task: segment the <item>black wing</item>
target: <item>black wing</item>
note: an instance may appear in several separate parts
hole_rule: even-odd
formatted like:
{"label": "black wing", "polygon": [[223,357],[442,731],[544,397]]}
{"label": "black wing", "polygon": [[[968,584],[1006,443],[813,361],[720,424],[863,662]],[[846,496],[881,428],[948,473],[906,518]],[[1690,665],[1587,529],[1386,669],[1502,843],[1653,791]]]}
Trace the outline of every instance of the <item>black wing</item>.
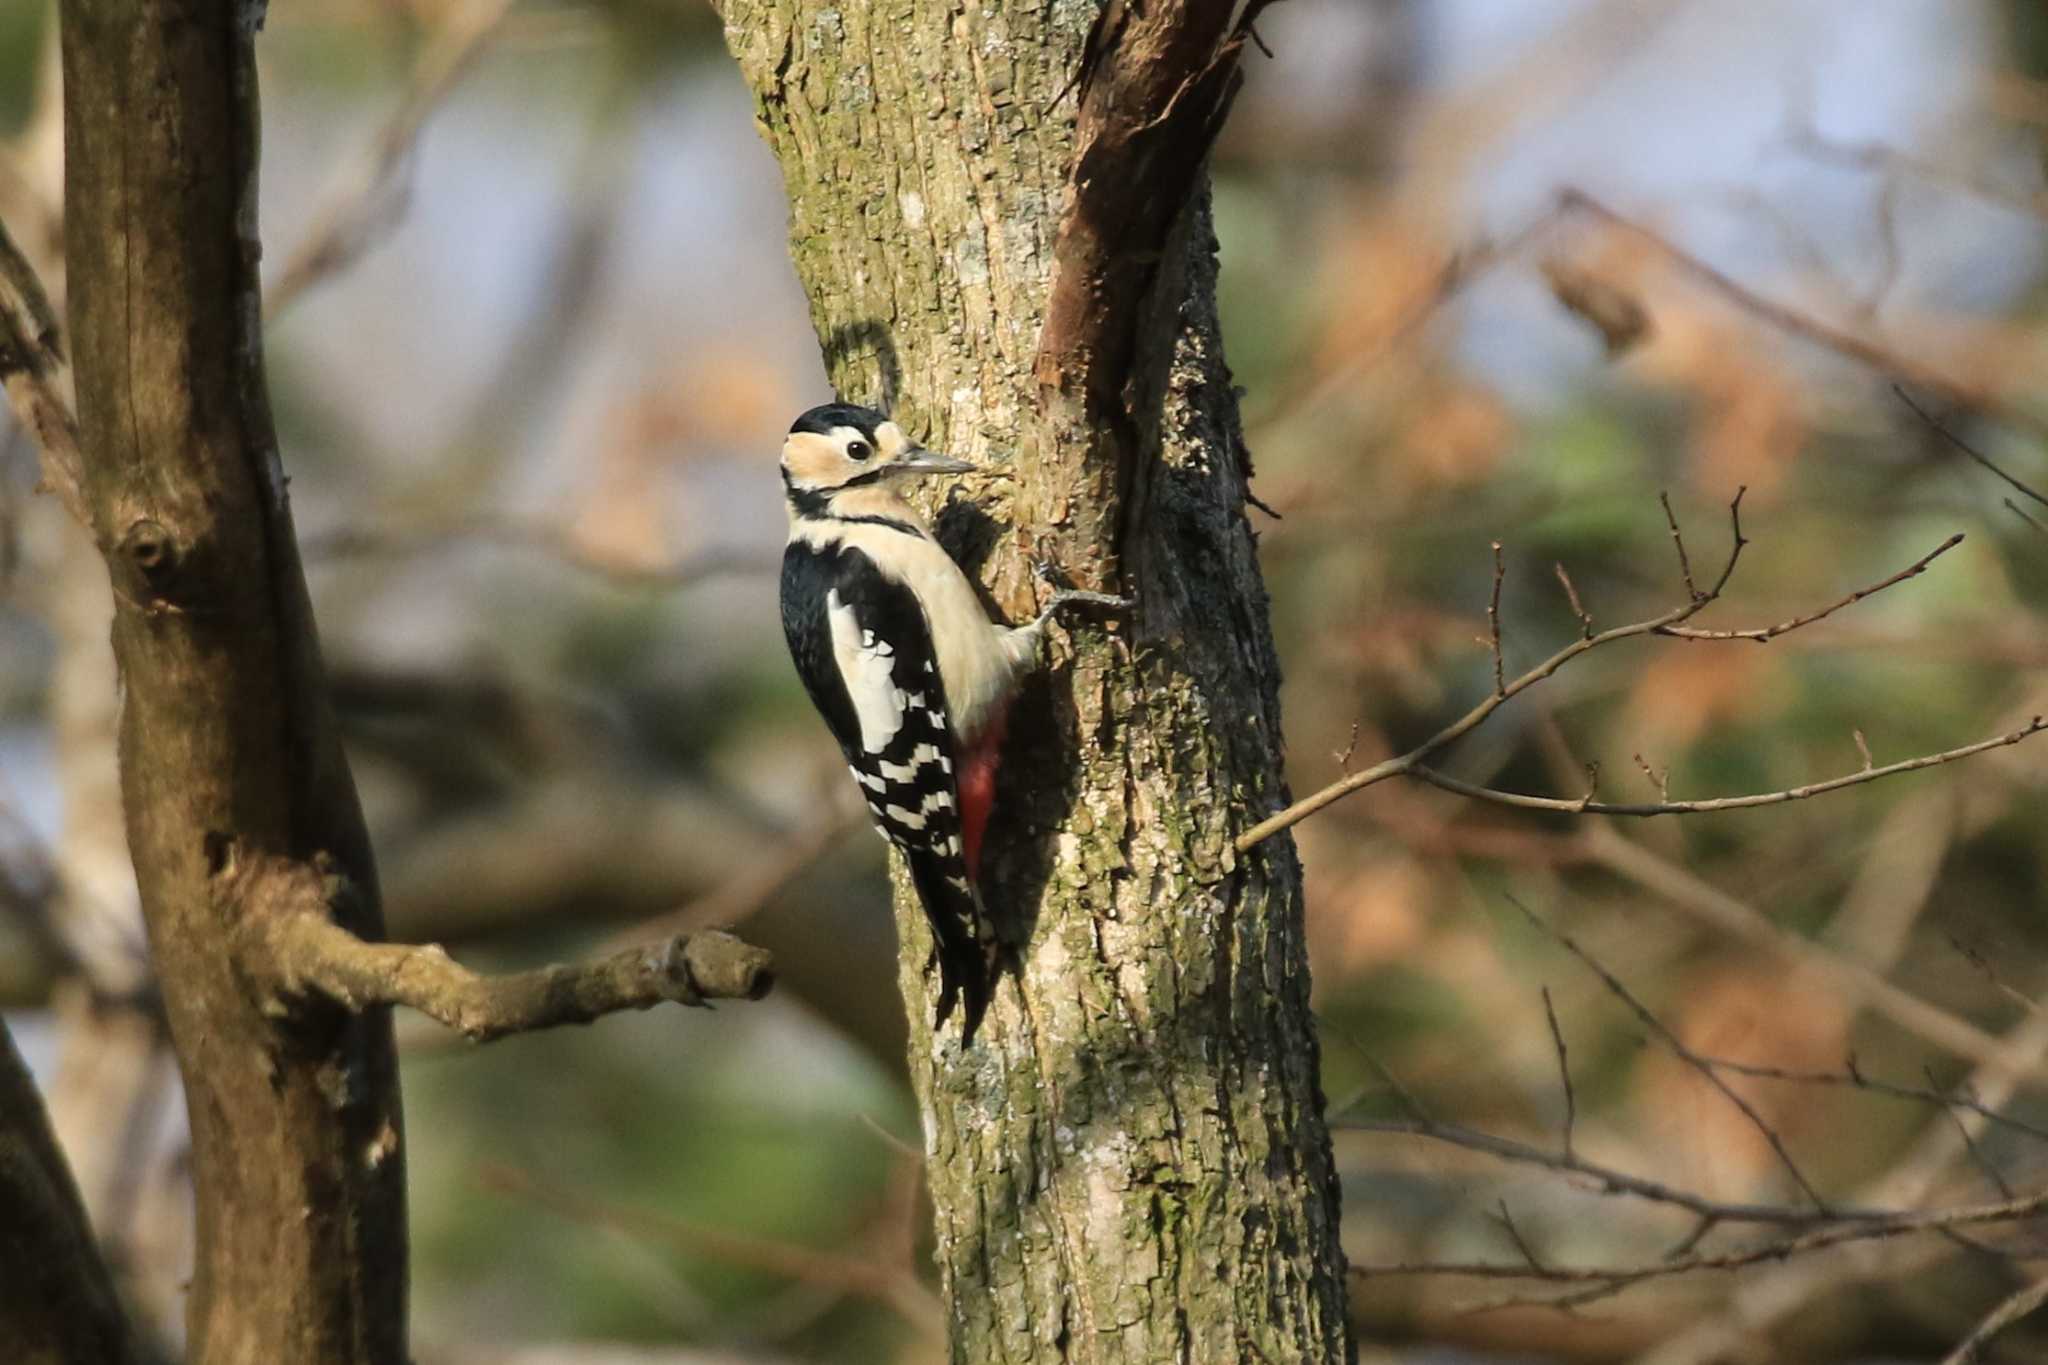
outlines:
{"label": "black wing", "polygon": [[936,944],[942,986],[934,1027],[943,1025],[958,999],[965,999],[962,1045],[970,1043],[992,995],[994,936],[963,859],[954,745],[928,622],[910,589],[886,578],[863,552],[841,545],[824,550],[793,540],[785,552],[781,580],[781,611],[789,648],[803,685],[840,745],[881,834],[904,855]]}

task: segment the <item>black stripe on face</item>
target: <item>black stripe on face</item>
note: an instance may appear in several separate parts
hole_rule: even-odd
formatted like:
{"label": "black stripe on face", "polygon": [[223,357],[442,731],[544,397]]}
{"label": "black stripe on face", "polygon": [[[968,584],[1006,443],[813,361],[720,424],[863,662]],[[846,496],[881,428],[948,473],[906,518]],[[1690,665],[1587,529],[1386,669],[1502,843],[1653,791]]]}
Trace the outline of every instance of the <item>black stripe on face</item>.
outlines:
{"label": "black stripe on face", "polygon": [[798,517],[817,518],[827,515],[831,494],[823,490],[799,487],[786,468],[781,471],[788,503]]}

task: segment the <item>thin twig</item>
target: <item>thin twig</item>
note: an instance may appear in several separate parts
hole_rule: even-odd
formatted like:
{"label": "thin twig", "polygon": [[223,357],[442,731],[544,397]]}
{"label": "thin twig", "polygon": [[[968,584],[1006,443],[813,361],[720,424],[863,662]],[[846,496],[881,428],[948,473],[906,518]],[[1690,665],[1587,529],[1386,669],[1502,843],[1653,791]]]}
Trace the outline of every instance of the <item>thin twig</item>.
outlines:
{"label": "thin twig", "polygon": [[1554,564],[1555,575],[1563,586],[1574,614],[1580,625],[1582,638],[1591,639],[1595,631],[1593,619],[1584,607],[1573,582],[1561,562]]}
{"label": "thin twig", "polygon": [[1652,767],[1639,751],[1633,755],[1634,761],[1639,769],[1657,792],[1661,800],[1668,802],[1670,769],[1668,767],[1660,772]]}
{"label": "thin twig", "polygon": [[2042,1007],[2035,999],[2005,981],[1987,955],[1951,931],[1946,936],[1951,946],[1986,979],[1987,983],[2004,998],[2029,1013],[2039,1013]]}
{"label": "thin twig", "polygon": [[1812,972],[1847,999],[1872,1009],[1913,1034],[1948,1051],[1986,1066],[2011,1065],[2032,1074],[2038,1064],[2013,1059],[2005,1043],[1973,1024],[1898,987],[1871,968],[1777,925],[1765,913],[1705,881],[1687,868],[1622,835],[1612,824],[1585,825],[1572,842],[1589,860],[1651,892],[1723,935],[1768,952],[1799,969]]}
{"label": "thin twig", "polygon": [[1889,378],[1935,391],[1958,405],[1991,413],[2041,432],[2048,424],[1989,391],[1986,387],[1947,376],[1889,348],[1760,295],[1643,224],[1613,210],[1581,189],[1569,188],[1560,193],[1558,211],[1563,215],[1582,213],[1626,233],[1647,244],[1684,273],[1742,310],[1775,328],[1857,362]]}
{"label": "thin twig", "polygon": [[1501,1224],[1526,1264],[1530,1269],[1540,1274],[1544,1268],[1543,1262],[1539,1259],[1515,1222],[1504,1198],[1497,1200],[1497,1219]]}
{"label": "thin twig", "polygon": [[1873,584],[1856,590],[1819,610],[1762,628],[1735,630],[1709,630],[1685,627],[1672,627],[1657,632],[1670,637],[1694,640],[1747,640],[1763,643],[1821,620],[1872,595],[1925,572],[1933,561],[1962,543],[1966,536],[1959,531],[1909,566]]}
{"label": "thin twig", "polygon": [[[1543,681],[1585,653],[1625,639],[1670,633],[1720,598],[1748,541],[1740,524],[1741,490],[1730,503],[1732,547],[1714,583],[1687,602],[1655,617],[1577,638],[1525,673],[1509,681],[1455,721],[1405,753],[1344,776],[1252,826],[1236,840],[1237,851],[1244,852],[1350,794],[1396,777],[1413,777],[1454,792],[1505,805],[1575,814],[1645,816],[1689,814],[1738,809],[1804,799],[1861,783],[1958,760],[2028,738],[2045,726],[2039,717],[2017,731],[1957,749],[1911,759],[1845,777],[1776,792],[1700,801],[1662,801],[1650,804],[1600,803],[1587,798],[1569,801],[1502,792],[1463,781],[1422,766],[1425,760],[1478,728],[1509,700]],[[1911,577],[1941,550],[1906,570],[1790,627],[1805,624]],[[1737,632],[1729,636],[1703,635],[1699,638],[1748,638]],[[1682,545],[1674,517],[1670,522],[1675,539]],[[1691,583],[1689,562],[1683,570]]]}
{"label": "thin twig", "polygon": [[1360,730],[1360,722],[1355,718],[1351,723],[1346,745],[1342,750],[1331,753],[1341,771],[1349,773],[1352,759],[1356,751]]}
{"label": "thin twig", "polygon": [[1798,1069],[1748,1063],[1702,1054],[1701,1059],[1721,1071],[1752,1078],[1809,1086],[1852,1088],[1888,1098],[1951,1110],[1960,1109],[1975,1113],[1986,1120],[2041,1142],[2048,1142],[2048,1129],[1997,1112],[1970,1095],[1944,1091],[1934,1085],[1932,1076],[1926,1089],[1875,1078],[1860,1068],[1852,1054],[1843,1072]]}
{"label": "thin twig", "polygon": [[1742,1114],[1769,1146],[1793,1181],[1819,1209],[1825,1211],[1829,1204],[1806,1177],[1785,1146],[1779,1134],[1744,1097],[1723,1079],[1710,1061],[1695,1053],[1638,998],[1606,966],[1568,934],[1548,922],[1510,893],[1505,898],[1535,928],[1568,951],[1598,977],[1601,981],[1676,1058],[1691,1067]]}
{"label": "thin twig", "polygon": [[1609,803],[1531,796],[1483,787],[1418,765],[1408,765],[1400,774],[1458,794],[1504,806],[1563,813],[1634,817],[1699,814],[1752,808],[1808,799],[1856,785],[1958,761],[1995,749],[2019,743],[2048,728],[2048,717],[2037,716],[2016,730],[1968,745],[1793,788],[1764,793],[1700,800],[1663,801],[1652,803]]}
{"label": "thin twig", "polygon": [[2048,536],[2048,525],[2023,509],[2009,497],[2003,497],[2001,501],[2003,506],[2019,517],[2037,532]]}
{"label": "thin twig", "polygon": [[1702,596],[1695,584],[1687,550],[1667,492],[1659,492],[1659,498],[1680,565],[1682,579],[1689,598],[1697,602]]}
{"label": "thin twig", "polygon": [[483,513],[438,525],[408,529],[344,528],[307,535],[302,544],[302,556],[310,567],[366,557],[399,557],[443,553],[469,545],[537,553],[553,561],[625,587],[667,589],[686,587],[713,576],[773,572],[777,559],[747,552],[705,551],[683,556],[665,564],[643,566],[602,555],[561,528]]}
{"label": "thin twig", "polygon": [[1500,598],[1506,570],[1502,543],[1496,540],[1491,543],[1493,566],[1491,592],[1487,611],[1494,692],[1496,699],[1505,697],[1504,663],[1500,619]]}
{"label": "thin twig", "polygon": [[81,526],[93,524],[81,493],[84,464],[76,418],[66,394],[68,374],[57,317],[33,267],[0,222],[0,381],[18,421],[33,434],[44,453],[43,483],[54,492]]}
{"label": "thin twig", "polygon": [[604,948],[621,950],[645,946],[676,935],[731,928],[765,908],[812,869],[852,831],[866,823],[864,806],[839,800],[837,786],[825,817],[793,835],[781,854],[765,862],[744,862],[731,878],[686,904],[621,930],[604,942]]}
{"label": "thin twig", "polygon": [[1519,1279],[1603,1287],[1610,1293],[1645,1281],[1707,1271],[1733,1271],[1851,1243],[1886,1239],[1921,1233],[2018,1222],[2048,1211],[2048,1192],[2037,1192],[2014,1200],[1925,1211],[1903,1211],[1880,1218],[1847,1220],[1792,1237],[1733,1252],[1676,1257],[1649,1264],[1621,1267],[1582,1267],[1547,1265],[1537,1271],[1524,1265],[1483,1262],[1413,1262],[1351,1266],[1350,1274],[1360,1279],[1398,1275],[1442,1275],[1489,1279]]}
{"label": "thin twig", "polygon": [[2038,505],[2048,506],[2048,498],[2005,470],[1951,431],[1946,425],[1935,418],[1909,395],[1901,385],[1894,383],[1891,387],[1893,393],[1927,426],[1939,435],[1953,448],[1966,456]]}
{"label": "thin twig", "polygon": [[1548,986],[1542,986],[1541,993],[1547,1020],[1554,1044],[1560,1079],[1565,1105],[1565,1116],[1563,1128],[1563,1155],[1568,1160],[1573,1158],[1576,1105],[1574,1088],[1569,1066],[1566,1044]]}
{"label": "thin twig", "polygon": [[[1407,753],[1353,773],[1256,824],[1237,839],[1236,848],[1242,853],[1354,791],[1408,773],[1430,755],[1464,737],[1515,696],[1541,682],[1584,653],[1624,639],[1651,634],[1661,627],[1678,624],[1696,615],[1714,600],[1711,592],[1647,620],[1621,626],[1570,643],[1478,704],[1463,716]],[[1720,579],[1726,581],[1745,542],[1737,538]]]}
{"label": "thin twig", "polygon": [[447,17],[428,39],[399,105],[371,139],[339,171],[314,216],[312,226],[291,253],[265,293],[265,313],[276,316],[311,287],[350,265],[372,244],[379,228],[387,229],[402,207],[402,180],[429,116],[442,104],[474,62],[511,6],[511,0],[470,0],[447,9]]}
{"label": "thin twig", "polygon": [[2015,1191],[1981,1147],[1977,1139],[1954,1106],[1944,1106],[1944,1113],[1954,1126],[1971,1160],[1985,1176],[2000,1197],[2010,1199],[2015,1197]]}
{"label": "thin twig", "polygon": [[708,1256],[801,1282],[837,1289],[875,1301],[897,1312],[907,1322],[933,1338],[944,1335],[943,1314],[935,1298],[906,1270],[876,1258],[832,1253],[698,1225],[639,1207],[604,1202],[544,1181],[527,1171],[495,1163],[483,1167],[477,1174],[485,1189],[526,1200],[579,1223],[616,1229],[637,1236],[654,1237],[692,1254]]}
{"label": "thin twig", "polygon": [[1627,1197],[1684,1210],[1704,1219],[1735,1224],[1807,1227],[1862,1220],[1885,1220],[1899,1211],[1837,1206],[1822,1209],[1806,1206],[1716,1201],[1693,1192],[1587,1160],[1579,1155],[1563,1155],[1512,1139],[1419,1117],[1407,1119],[1332,1119],[1332,1129],[1419,1137],[1487,1155],[1514,1164],[1538,1167],[1589,1181],[1596,1193]]}
{"label": "thin twig", "polygon": [[1954,1350],[1944,1357],[1941,1365],[1969,1365],[1982,1359],[1992,1340],[2006,1329],[2048,1304],[2048,1277],[2043,1277],[2015,1292],[1995,1308]]}

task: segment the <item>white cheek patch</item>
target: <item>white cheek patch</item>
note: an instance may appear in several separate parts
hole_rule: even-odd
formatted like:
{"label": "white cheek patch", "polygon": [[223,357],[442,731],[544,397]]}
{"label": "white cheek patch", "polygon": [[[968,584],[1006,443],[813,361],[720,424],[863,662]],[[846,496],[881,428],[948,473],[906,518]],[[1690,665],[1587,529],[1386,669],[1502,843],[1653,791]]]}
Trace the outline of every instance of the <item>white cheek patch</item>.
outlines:
{"label": "white cheek patch", "polygon": [[856,715],[863,749],[873,754],[885,749],[902,726],[908,700],[893,679],[893,649],[859,624],[852,606],[841,603],[836,589],[828,592],[826,603],[835,660]]}

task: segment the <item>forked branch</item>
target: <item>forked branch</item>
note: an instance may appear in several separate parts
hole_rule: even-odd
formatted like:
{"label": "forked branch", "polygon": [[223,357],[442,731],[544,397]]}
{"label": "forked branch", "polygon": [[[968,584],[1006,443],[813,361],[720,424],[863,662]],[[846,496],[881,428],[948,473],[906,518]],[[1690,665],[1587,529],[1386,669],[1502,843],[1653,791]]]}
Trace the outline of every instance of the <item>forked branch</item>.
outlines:
{"label": "forked branch", "polygon": [[[1730,503],[1731,547],[1711,585],[1697,587],[1683,535],[1666,501],[1665,508],[1688,600],[1652,618],[1599,631],[1561,566],[1558,573],[1581,627],[1580,636],[1513,680],[1501,680],[1497,605],[1488,606],[1495,681],[1490,694],[1467,713],[1405,753],[1346,775],[1253,826],[1236,840],[1241,853],[1350,794],[1392,778],[1405,777],[1496,804],[1568,814],[1644,817],[1706,813],[1785,803],[1952,762],[2023,741],[2048,728],[2048,719],[2037,715],[2018,728],[1972,744],[1879,766],[1867,763],[1856,773],[1777,791],[1709,799],[1628,803],[1595,801],[1591,790],[1579,798],[1540,797],[1495,790],[1426,768],[1425,762],[1476,729],[1509,701],[1587,653],[1632,637],[1663,636],[1693,641],[1746,641],[1763,644],[1830,617],[1844,608],[1920,575],[1937,559],[1963,541],[1956,534],[1903,569],[1814,610],[1762,628],[1705,630],[1685,624],[1722,596],[1747,545],[1740,518],[1741,490]],[[1497,602],[1500,568],[1497,559],[1493,602]]]}

